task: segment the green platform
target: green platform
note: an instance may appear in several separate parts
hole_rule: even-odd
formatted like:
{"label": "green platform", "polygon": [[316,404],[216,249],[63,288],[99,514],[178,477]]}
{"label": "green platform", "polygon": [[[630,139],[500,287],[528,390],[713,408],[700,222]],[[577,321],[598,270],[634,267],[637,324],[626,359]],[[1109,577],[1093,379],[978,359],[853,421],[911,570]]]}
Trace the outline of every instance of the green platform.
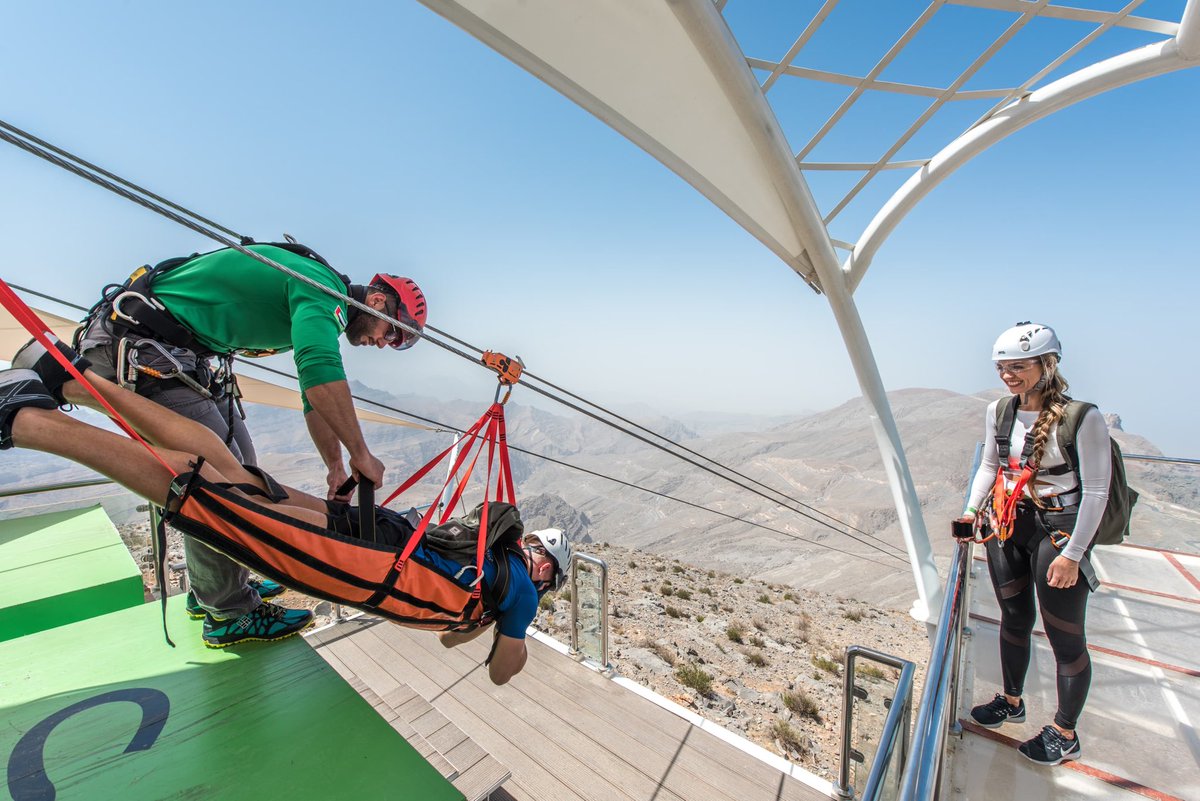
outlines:
{"label": "green platform", "polygon": [[[0,798],[4,801],[56,798],[60,801],[147,800],[151,799],[333,801],[341,799],[427,801],[463,798],[298,636],[273,644],[249,643],[223,650],[206,649],[200,642],[200,623],[185,619],[180,595],[169,603],[170,630],[177,648],[164,644],[158,604],[148,604],[0,644]],[[133,740],[138,750],[124,753]]]}
{"label": "green platform", "polygon": [[88,508],[56,512],[0,521],[0,642],[143,604],[144,594],[140,572],[103,509],[97,505]]}

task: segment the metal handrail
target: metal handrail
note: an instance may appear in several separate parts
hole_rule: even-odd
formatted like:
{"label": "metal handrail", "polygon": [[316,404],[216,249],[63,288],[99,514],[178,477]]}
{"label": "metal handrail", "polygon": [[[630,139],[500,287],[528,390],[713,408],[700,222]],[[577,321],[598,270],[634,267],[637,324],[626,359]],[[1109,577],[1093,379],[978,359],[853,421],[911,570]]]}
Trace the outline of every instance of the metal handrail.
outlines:
{"label": "metal handrail", "polygon": [[25,488],[0,491],[0,498],[16,497],[25,495],[102,485],[115,484],[112,480],[103,478],[66,482],[62,482]]}
{"label": "metal handrail", "polygon": [[915,801],[934,798],[941,775],[942,756],[950,722],[948,716],[954,713],[950,700],[957,695],[958,659],[961,648],[962,619],[973,541],[965,540],[956,544],[956,553],[949,570],[946,591],[913,735],[912,756],[903,774],[899,801]]}
{"label": "metal handrail", "polygon": [[605,670],[610,669],[609,654],[609,587],[607,563],[603,560],[583,553],[575,552],[572,558],[571,575],[572,598],[571,603],[571,655],[579,655],[579,618],[578,563],[583,562],[595,566],[599,569],[601,577],[600,621],[601,637],[601,667]]}
{"label": "metal handrail", "polygon": [[898,747],[899,770],[903,771],[909,751],[909,735],[915,667],[912,662],[859,645],[851,645],[845,652],[844,706],[839,781],[835,788],[838,798],[851,800],[856,795],[849,778],[850,744],[852,735],[855,664],[858,655],[901,670],[887,716],[883,725],[878,748],[861,797],[862,801],[875,801],[883,790],[883,781]]}
{"label": "metal handrail", "polygon": [[1200,465],[1200,459],[1159,456],[1143,454],[1122,453],[1122,459],[1128,461],[1143,461],[1169,463],[1187,465]]}

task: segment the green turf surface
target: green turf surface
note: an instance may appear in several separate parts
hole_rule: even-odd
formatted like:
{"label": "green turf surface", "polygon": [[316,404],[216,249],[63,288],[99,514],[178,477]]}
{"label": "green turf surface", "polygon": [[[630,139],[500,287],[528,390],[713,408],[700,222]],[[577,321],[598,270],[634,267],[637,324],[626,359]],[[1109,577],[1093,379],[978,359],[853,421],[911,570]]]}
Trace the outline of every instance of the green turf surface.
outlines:
{"label": "green turf surface", "polygon": [[184,617],[182,595],[170,599],[168,618],[176,649],[165,645],[157,602],[0,643],[0,760],[6,769],[0,782],[0,801],[139,799],[363,800],[388,799],[435,801],[463,798],[298,636],[276,643],[248,643],[221,650],[205,649],[200,640],[201,623]]}
{"label": "green turf surface", "polygon": [[56,512],[0,521],[0,642],[142,604],[144,595],[140,572],[102,508],[94,507]]}

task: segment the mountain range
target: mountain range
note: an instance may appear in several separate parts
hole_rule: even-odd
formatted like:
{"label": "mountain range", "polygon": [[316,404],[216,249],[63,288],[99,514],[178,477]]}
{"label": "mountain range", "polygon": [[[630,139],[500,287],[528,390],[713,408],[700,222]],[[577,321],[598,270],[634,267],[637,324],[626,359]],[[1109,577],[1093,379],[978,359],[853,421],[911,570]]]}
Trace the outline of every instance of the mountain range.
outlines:
{"label": "mountain range", "polygon": [[[742,474],[736,484],[569,409],[560,414],[512,401],[505,407],[513,474],[527,530],[553,525],[570,531],[579,542],[605,542],[679,559],[691,564],[895,608],[907,607],[914,595],[913,580],[895,510],[865,404],[858,398],[826,411],[788,418],[709,414],[677,419],[638,409],[635,422]],[[889,395],[940,568],[950,552],[949,521],[959,514],[987,405],[999,392],[965,395],[938,389],[903,389]],[[1134,542],[1192,550],[1200,549],[1200,497],[1193,467],[1128,461],[1129,481],[1141,494],[1132,525]],[[261,464],[280,481],[313,492],[323,492],[325,474],[298,412],[250,405],[247,415]],[[374,453],[389,467],[385,483],[393,487],[452,442],[451,432],[367,423],[363,429]],[[485,408],[482,404],[386,393],[355,383],[354,394],[454,428],[467,428]],[[41,453],[10,452],[0,464],[0,488],[78,479],[87,472]],[[446,475],[441,466],[396,504],[418,506],[432,501]],[[1119,417],[1109,416],[1112,432],[1126,453],[1160,455],[1153,443],[1119,429]],[[687,459],[728,475],[699,456],[684,452]],[[473,506],[481,491],[477,485],[466,492]],[[48,499],[37,496],[17,502],[44,504]]]}

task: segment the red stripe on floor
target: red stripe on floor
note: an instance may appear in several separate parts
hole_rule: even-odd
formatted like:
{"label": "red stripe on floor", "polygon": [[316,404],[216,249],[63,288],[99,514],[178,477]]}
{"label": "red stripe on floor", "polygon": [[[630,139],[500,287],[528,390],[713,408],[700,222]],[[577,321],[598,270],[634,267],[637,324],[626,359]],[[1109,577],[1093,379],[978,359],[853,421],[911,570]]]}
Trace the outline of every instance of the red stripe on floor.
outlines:
{"label": "red stripe on floor", "polygon": [[[1111,588],[1151,595],[1192,604],[1200,604],[1200,599],[1186,597],[1130,585],[1119,584],[1105,580],[1100,584],[1105,588]],[[1163,552],[1164,557],[1174,565],[1199,591],[1200,583],[1182,564],[1177,562],[1169,553]],[[986,558],[975,556],[974,560],[986,564]],[[1147,550],[1158,550],[1147,548]]]}
{"label": "red stripe on floor", "polygon": [[[1200,677],[1200,670],[1183,667],[1119,651],[1088,642],[1087,646],[1090,651],[1094,651],[1184,674],[1193,677]],[[973,613],[969,616],[973,619],[1000,625],[1000,621],[983,615]],[[1035,635],[1046,639],[1045,632],[1033,631]]]}
{"label": "red stripe on floor", "polygon": [[[1132,780],[1121,777],[1077,761],[1062,762],[1061,767],[1067,768],[1155,801],[1183,801],[1183,799],[1146,786]],[[1001,744],[1014,748],[1019,745],[1020,741],[980,726],[970,721],[960,720],[963,729],[977,735]]]}
{"label": "red stripe on floor", "polygon": [[1164,553],[1164,558],[1178,570],[1196,589],[1200,590],[1200,581],[1191,573],[1171,553]]}
{"label": "red stripe on floor", "polygon": [[1178,595],[1127,585],[1118,584],[1106,581],[1101,585],[1106,588],[1112,588],[1167,598],[1172,600],[1194,604],[1200,604],[1200,599],[1183,597]]}

